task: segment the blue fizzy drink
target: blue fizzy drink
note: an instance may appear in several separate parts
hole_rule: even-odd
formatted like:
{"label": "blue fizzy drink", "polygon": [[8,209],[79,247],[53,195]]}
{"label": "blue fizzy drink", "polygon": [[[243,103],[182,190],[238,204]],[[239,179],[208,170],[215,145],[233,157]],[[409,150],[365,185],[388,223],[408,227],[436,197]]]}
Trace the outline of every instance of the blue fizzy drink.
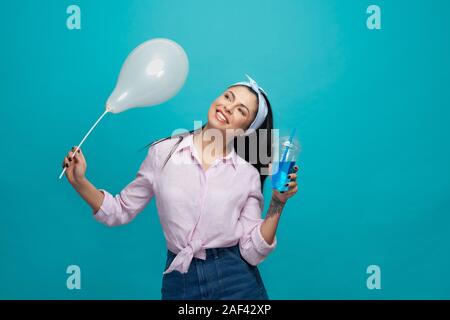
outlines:
{"label": "blue fizzy drink", "polygon": [[288,191],[288,187],[284,185],[289,182],[288,175],[289,174],[293,172],[293,168],[295,164],[295,161],[284,161],[282,162],[275,162],[274,164],[274,168],[278,168],[278,169],[275,174],[272,175],[272,188],[277,190],[281,192],[282,191]]}
{"label": "blue fizzy drink", "polygon": [[281,137],[280,140],[279,151],[276,156],[272,165],[272,188],[277,190],[280,192],[284,192],[288,190],[286,184],[290,182],[288,175],[294,172],[293,168],[294,168],[298,156],[299,150],[299,145],[298,141],[294,138],[295,132],[295,128],[291,134],[289,138],[285,137]]}

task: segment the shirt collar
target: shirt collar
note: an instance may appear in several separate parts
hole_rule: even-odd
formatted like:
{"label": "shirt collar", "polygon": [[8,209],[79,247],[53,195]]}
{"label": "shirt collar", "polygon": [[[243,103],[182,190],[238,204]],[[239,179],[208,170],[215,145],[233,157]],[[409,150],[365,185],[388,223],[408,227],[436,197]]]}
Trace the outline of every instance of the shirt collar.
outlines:
{"label": "shirt collar", "polygon": [[[183,138],[183,139],[180,143],[176,151],[177,152],[187,148],[190,150],[192,156],[197,153],[195,147],[193,143],[193,133],[191,133]],[[236,168],[237,159],[237,155],[233,147],[232,150],[222,159],[226,162],[228,162],[232,163],[233,167]]]}

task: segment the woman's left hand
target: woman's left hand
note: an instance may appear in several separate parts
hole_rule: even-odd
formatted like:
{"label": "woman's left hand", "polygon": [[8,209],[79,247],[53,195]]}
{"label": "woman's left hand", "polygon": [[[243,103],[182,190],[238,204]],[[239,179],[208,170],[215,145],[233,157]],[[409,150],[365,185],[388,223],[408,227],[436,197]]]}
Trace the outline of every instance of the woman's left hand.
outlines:
{"label": "woman's left hand", "polygon": [[276,189],[272,189],[273,195],[274,196],[278,198],[281,202],[286,203],[287,200],[292,197],[297,193],[298,189],[297,180],[296,182],[297,176],[297,172],[299,168],[296,164],[293,169],[294,169],[294,172],[288,175],[289,181],[288,186],[288,190],[284,192],[280,192]]}

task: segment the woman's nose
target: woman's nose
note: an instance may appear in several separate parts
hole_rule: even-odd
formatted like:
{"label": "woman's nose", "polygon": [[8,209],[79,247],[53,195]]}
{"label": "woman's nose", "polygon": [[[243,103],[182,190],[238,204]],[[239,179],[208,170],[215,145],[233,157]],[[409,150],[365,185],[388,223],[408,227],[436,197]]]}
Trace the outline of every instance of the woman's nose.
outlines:
{"label": "woman's nose", "polygon": [[236,106],[235,105],[231,103],[231,104],[224,106],[224,111],[230,114],[233,112]]}

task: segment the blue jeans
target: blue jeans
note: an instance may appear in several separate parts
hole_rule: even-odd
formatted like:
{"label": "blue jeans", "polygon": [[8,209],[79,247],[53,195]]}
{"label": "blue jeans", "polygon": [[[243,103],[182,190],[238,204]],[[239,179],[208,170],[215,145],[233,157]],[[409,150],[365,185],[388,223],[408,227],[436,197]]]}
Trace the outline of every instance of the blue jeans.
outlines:
{"label": "blue jeans", "polygon": [[[248,299],[253,300],[269,300],[268,296],[257,266],[251,265],[243,259],[240,253],[239,246],[237,245],[231,247],[206,249],[206,260],[199,259],[194,257],[186,274],[183,274],[175,270],[163,276],[161,294],[162,292],[162,300],[242,300]],[[169,266],[175,257],[175,254],[168,250],[165,270]]]}

